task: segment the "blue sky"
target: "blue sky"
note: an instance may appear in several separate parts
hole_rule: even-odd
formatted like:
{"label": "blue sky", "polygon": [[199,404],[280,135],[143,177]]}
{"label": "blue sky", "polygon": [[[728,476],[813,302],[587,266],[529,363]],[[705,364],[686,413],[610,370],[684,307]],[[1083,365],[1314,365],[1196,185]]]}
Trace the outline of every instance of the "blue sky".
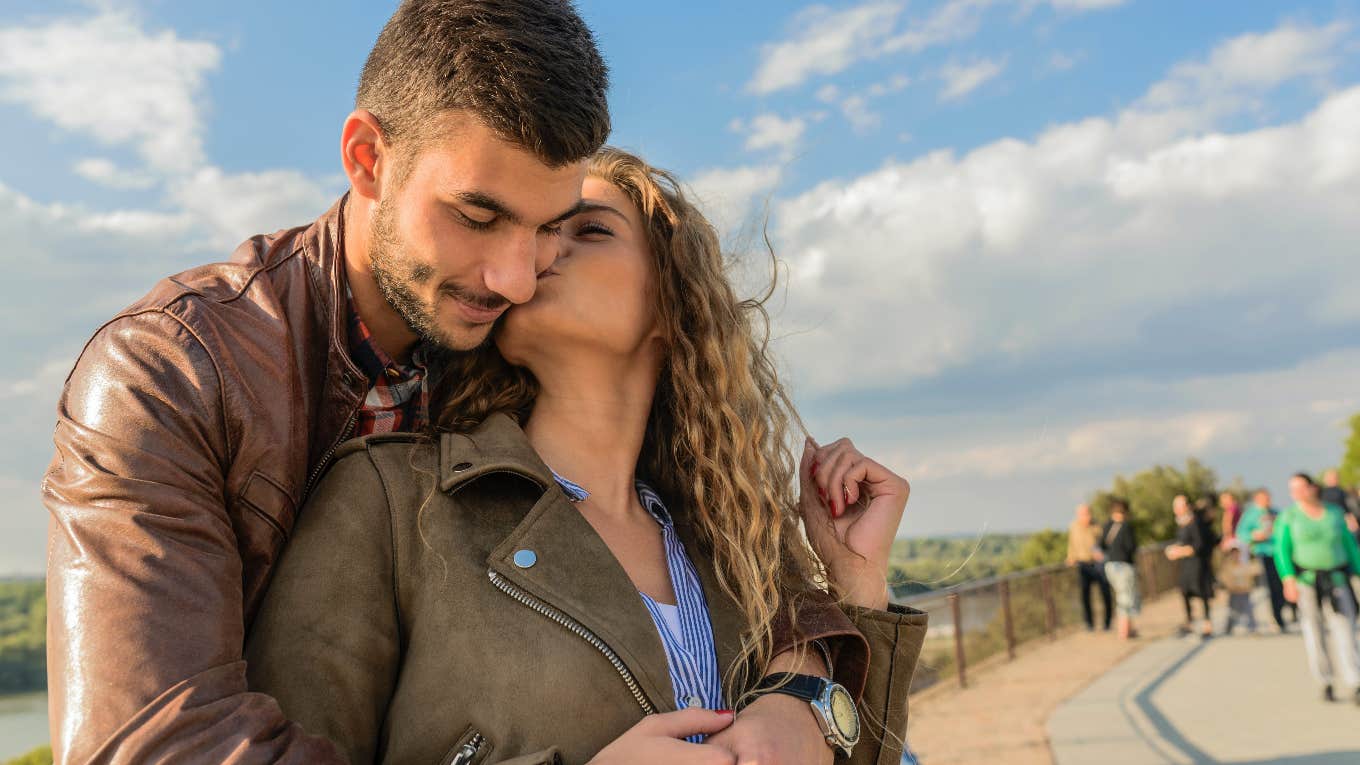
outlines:
{"label": "blue sky", "polygon": [[[686,178],[742,256],[767,204],[769,229],[788,270],[775,328],[787,376],[816,435],[851,435],[915,482],[902,534],[1039,528],[1064,523],[1072,504],[1116,474],[1197,453],[1223,474],[1281,488],[1288,471],[1336,461],[1343,417],[1360,408],[1360,238],[1360,4],[1355,1],[1201,3],[1103,0],[876,0],[808,5],[786,2],[580,2],[612,69],[613,140]],[[249,234],[310,221],[343,189],[335,149],[360,66],[392,2],[182,3],[163,0],[0,4],[0,132],[9,151],[0,170],[0,229],[7,241],[1,315],[15,330],[4,364],[0,497],[8,509],[0,541],[0,572],[40,570],[45,514],[37,497],[59,385],[86,335],[161,276],[222,257]],[[754,285],[758,258],[737,259],[740,282]]]}

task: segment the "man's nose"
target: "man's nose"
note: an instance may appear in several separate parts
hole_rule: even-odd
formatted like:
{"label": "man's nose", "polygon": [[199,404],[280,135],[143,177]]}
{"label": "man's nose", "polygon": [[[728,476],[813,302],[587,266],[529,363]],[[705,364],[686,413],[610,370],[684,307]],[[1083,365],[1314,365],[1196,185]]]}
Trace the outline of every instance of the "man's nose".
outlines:
{"label": "man's nose", "polygon": [[[485,272],[485,283],[487,288],[514,304],[521,304],[530,300],[535,292],[541,259],[545,257],[542,251],[548,250],[552,253],[547,256],[547,265],[555,258],[556,245],[552,238],[531,235],[513,237],[506,245],[504,250],[492,259]],[[541,238],[549,241],[540,242]]]}

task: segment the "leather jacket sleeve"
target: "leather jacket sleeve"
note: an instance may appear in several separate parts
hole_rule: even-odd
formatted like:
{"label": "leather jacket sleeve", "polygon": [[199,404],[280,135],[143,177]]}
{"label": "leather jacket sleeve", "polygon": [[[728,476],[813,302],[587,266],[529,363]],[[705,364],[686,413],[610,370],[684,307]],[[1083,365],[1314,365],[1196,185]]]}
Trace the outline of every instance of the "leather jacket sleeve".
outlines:
{"label": "leather jacket sleeve", "polygon": [[225,506],[232,444],[217,367],[198,338],[177,318],[155,310],[117,318],[98,332],[82,354],[61,398],[55,435],[56,454],[43,484],[44,501],[50,513],[48,548],[48,654],[51,733],[57,763],[217,762],[224,763],[343,762],[330,744],[287,721],[273,698],[247,690],[243,646],[242,561]]}
{"label": "leather jacket sleeve", "polygon": [[897,765],[901,760],[906,740],[910,687],[927,629],[927,615],[919,610],[891,603],[886,612],[849,605],[844,606],[847,615],[868,641],[871,655],[863,693],[858,703],[862,730],[860,740],[853,750],[849,765]]}

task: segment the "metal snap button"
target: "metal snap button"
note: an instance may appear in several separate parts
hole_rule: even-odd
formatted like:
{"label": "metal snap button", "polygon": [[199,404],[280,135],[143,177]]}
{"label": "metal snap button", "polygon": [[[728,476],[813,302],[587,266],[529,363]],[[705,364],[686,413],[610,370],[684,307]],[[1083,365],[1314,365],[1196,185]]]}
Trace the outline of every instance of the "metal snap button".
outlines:
{"label": "metal snap button", "polygon": [[516,566],[520,568],[526,569],[535,565],[537,558],[535,551],[527,549],[523,549],[516,551],[513,555],[513,561]]}
{"label": "metal snap button", "polygon": [[468,462],[462,462],[455,465],[451,468],[452,472],[464,472],[472,467],[472,463]]}

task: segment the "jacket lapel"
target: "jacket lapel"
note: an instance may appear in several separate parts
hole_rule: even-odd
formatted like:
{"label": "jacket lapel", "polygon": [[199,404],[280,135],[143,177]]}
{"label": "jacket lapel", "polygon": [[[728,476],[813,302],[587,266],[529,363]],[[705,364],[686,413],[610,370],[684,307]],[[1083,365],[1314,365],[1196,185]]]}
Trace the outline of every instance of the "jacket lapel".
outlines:
{"label": "jacket lapel", "polygon": [[[488,567],[529,595],[569,617],[603,641],[624,662],[646,696],[660,712],[676,709],[665,652],[653,620],[628,576],[604,542],[553,481],[551,471],[542,463],[517,425],[506,416],[491,417],[476,431],[467,435],[444,434],[441,445],[441,490],[455,492],[471,480],[493,473],[514,473],[538,483],[543,495],[487,558]],[[507,600],[507,607],[519,607]]]}

